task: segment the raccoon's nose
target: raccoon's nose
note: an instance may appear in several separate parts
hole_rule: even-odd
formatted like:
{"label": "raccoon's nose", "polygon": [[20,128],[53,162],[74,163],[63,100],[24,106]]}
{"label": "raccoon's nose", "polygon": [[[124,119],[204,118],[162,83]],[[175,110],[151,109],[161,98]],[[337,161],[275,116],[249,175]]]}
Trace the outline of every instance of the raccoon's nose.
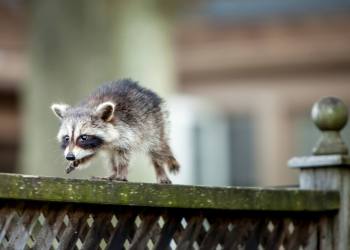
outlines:
{"label": "raccoon's nose", "polygon": [[66,155],[66,159],[70,161],[74,161],[75,159],[75,157],[73,153],[71,152],[70,152]]}

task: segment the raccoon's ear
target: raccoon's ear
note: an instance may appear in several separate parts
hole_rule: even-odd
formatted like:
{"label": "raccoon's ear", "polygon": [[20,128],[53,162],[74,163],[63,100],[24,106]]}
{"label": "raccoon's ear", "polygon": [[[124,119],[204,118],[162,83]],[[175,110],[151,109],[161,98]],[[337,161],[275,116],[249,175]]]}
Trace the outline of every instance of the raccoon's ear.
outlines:
{"label": "raccoon's ear", "polygon": [[55,115],[60,119],[62,119],[65,114],[67,110],[70,106],[66,104],[52,104],[51,107],[52,110]]}
{"label": "raccoon's ear", "polygon": [[107,101],[108,102],[101,103],[96,109],[96,115],[102,119],[102,120],[107,122],[111,121],[114,115],[115,104],[111,102]]}

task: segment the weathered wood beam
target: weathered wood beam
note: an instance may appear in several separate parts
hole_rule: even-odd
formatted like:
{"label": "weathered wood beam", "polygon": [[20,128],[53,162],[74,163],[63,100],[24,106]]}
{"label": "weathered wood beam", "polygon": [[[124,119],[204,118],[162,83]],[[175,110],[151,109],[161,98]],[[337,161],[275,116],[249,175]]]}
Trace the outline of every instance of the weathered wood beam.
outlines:
{"label": "weathered wood beam", "polygon": [[64,202],[119,205],[182,208],[212,209],[252,211],[336,211],[339,207],[339,193],[336,191],[311,191],[292,188],[283,189],[267,188],[216,187],[169,185],[164,185],[144,183],[123,183],[112,181],[77,179],[67,179],[61,178],[29,176],[10,174],[0,174],[0,198],[5,199],[24,199],[42,201]]}

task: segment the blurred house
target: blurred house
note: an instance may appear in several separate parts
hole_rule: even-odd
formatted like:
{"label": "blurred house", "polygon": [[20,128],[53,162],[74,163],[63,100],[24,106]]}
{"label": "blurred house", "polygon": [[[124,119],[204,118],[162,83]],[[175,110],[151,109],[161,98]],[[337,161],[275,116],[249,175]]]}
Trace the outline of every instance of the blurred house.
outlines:
{"label": "blurred house", "polygon": [[[211,124],[206,121],[196,123],[197,142],[195,164],[199,172],[195,174],[199,183],[208,183],[219,184],[218,176],[228,184],[241,184],[282,185],[296,183],[295,172],[286,168],[286,162],[292,155],[303,154],[311,154],[310,149],[316,141],[318,135],[309,118],[309,111],[312,104],[322,97],[331,95],[338,96],[350,104],[350,42],[349,9],[350,5],[348,1],[278,1],[204,1],[184,15],[177,24],[176,49],[179,92],[202,98],[219,107],[221,116],[214,115]],[[207,161],[210,153],[212,161]],[[349,134],[349,128],[344,132]],[[349,136],[345,136],[350,143]]]}
{"label": "blurred house", "polygon": [[26,23],[26,17],[24,7],[16,1],[1,1],[0,4],[0,171],[7,172],[15,172],[17,167],[20,142],[21,136],[20,131],[21,125],[20,106],[20,86],[24,81],[26,77],[26,34],[27,30]]}
{"label": "blurred house", "polygon": [[[26,1],[16,1],[0,2],[0,171],[19,171],[29,173],[57,175],[61,171],[38,168],[44,163],[57,162],[59,151],[55,147],[54,135],[57,126],[51,114],[46,115],[48,103],[63,96],[69,101],[88,93],[98,82],[118,76],[130,76],[166,96],[171,110],[173,147],[183,166],[183,173],[177,178],[177,182],[213,185],[283,185],[296,183],[294,172],[286,168],[286,162],[292,155],[307,154],[318,136],[307,116],[312,103],[324,96],[335,95],[350,103],[350,4],[344,0],[327,1],[323,0],[311,0],[306,2],[269,0],[265,1],[191,1],[168,5],[159,1],[145,1],[141,4],[103,1],[99,2],[69,1],[54,2]],[[22,155],[26,165],[19,169],[16,164],[19,144],[23,146]],[[137,174],[140,181],[145,174],[144,170]],[[21,123],[24,131],[20,137]],[[19,110],[22,110],[23,122]]]}

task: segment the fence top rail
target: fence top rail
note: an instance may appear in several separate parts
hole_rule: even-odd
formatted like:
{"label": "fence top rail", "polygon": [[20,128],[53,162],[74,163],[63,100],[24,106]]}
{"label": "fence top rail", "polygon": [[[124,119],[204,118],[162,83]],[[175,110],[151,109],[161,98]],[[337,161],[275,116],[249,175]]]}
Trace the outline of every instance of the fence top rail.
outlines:
{"label": "fence top rail", "polygon": [[0,174],[0,199],[11,199],[30,200],[54,202],[65,202],[99,204],[178,208],[215,209],[231,210],[274,211],[329,211],[339,209],[340,204],[339,199],[339,193],[336,191],[320,191],[302,190],[294,188],[285,188],[281,189],[269,188],[218,187],[193,186],[179,185],[166,185],[143,183],[123,183],[112,181],[77,179],[68,179],[52,177],[45,177],[11,174]]}

